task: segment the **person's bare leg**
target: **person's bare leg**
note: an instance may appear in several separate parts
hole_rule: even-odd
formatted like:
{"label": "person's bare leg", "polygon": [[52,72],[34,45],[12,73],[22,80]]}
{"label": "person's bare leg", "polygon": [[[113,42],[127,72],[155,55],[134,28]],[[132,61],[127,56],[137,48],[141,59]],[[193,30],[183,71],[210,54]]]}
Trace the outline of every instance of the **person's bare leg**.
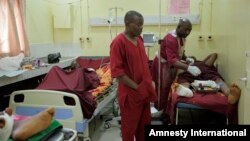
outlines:
{"label": "person's bare leg", "polygon": [[12,109],[10,108],[6,108],[5,111],[1,112],[0,113],[0,141],[7,141],[11,133],[13,126],[13,118],[11,117],[12,115]]}
{"label": "person's bare leg", "polygon": [[209,55],[202,61],[207,65],[210,66],[214,65],[215,60],[216,62],[217,57],[217,53],[213,53]]}
{"label": "person's bare leg", "polygon": [[55,111],[55,109],[53,108],[49,108],[39,113],[38,114],[26,119],[18,121],[15,122],[14,125],[12,133],[12,138],[16,141],[22,141],[26,140],[30,137],[49,127],[50,124],[54,115]]}

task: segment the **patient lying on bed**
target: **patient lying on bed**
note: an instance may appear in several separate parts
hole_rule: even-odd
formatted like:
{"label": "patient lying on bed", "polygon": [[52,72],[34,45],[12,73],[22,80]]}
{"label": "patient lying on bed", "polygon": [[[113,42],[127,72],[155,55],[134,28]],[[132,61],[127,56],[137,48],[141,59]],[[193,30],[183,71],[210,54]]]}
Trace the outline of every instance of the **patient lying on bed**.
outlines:
{"label": "patient lying on bed", "polygon": [[11,135],[14,140],[17,141],[24,141],[28,139],[30,137],[49,127],[50,124],[55,112],[55,109],[53,108],[49,108],[31,117],[28,117],[24,119],[20,120],[14,120],[12,114],[12,109],[10,108],[6,108],[5,111],[1,112],[0,113],[0,141],[7,141],[10,135]]}
{"label": "patient lying on bed", "polygon": [[[94,71],[96,72],[100,82],[100,85],[95,87],[95,88],[88,91],[95,97],[97,97],[99,95],[110,86],[111,86],[112,83],[112,79],[110,69],[110,64],[106,62],[105,62],[103,66],[98,68],[96,68],[96,70],[93,68],[85,68],[89,71]],[[71,70],[73,70],[81,67],[81,66],[76,60],[71,63]]]}
{"label": "patient lying on bed", "polygon": [[188,88],[190,88],[190,84],[196,81],[200,83],[209,83],[212,85],[217,85],[224,95],[228,96],[228,103],[233,104],[235,104],[239,100],[241,92],[240,88],[235,84],[233,84],[229,86],[225,83],[223,78],[222,77],[217,71],[216,67],[214,65],[215,60],[217,59],[217,54],[215,53],[213,53],[209,55],[203,60],[201,61],[196,60],[196,58],[195,57],[191,57],[195,60],[194,61],[192,65],[199,67],[202,73],[198,76],[194,76],[187,72],[183,72],[178,75],[177,81],[176,85],[174,85],[176,93],[180,96],[192,97],[193,96],[193,92]]}

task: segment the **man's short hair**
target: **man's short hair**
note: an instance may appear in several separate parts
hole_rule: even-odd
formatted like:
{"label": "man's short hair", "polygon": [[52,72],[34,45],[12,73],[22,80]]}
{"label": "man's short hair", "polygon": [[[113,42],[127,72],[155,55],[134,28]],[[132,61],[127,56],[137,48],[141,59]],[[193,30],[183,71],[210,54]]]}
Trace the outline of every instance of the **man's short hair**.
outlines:
{"label": "man's short hair", "polygon": [[142,14],[139,13],[139,12],[132,10],[128,11],[125,15],[124,20],[125,25],[129,24],[129,23],[133,22],[134,18],[134,16],[136,16],[142,18],[143,18]]}

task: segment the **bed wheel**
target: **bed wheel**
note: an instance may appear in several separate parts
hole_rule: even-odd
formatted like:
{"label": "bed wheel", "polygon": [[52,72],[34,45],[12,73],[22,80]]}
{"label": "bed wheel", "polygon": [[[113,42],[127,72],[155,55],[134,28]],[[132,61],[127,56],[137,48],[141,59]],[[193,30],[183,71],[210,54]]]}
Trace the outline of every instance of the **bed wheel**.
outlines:
{"label": "bed wheel", "polygon": [[88,137],[86,138],[84,138],[83,141],[90,141],[92,140]]}
{"label": "bed wheel", "polygon": [[104,128],[107,129],[111,127],[111,126],[110,122],[105,122],[104,124]]}

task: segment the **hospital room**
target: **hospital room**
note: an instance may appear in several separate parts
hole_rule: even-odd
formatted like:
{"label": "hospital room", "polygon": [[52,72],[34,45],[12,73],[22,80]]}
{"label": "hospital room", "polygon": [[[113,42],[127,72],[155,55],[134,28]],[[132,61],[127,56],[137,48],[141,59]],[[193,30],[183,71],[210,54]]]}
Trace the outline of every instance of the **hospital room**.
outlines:
{"label": "hospital room", "polygon": [[104,0],[0,0],[0,141],[29,141],[142,141],[146,140],[147,125],[157,125],[161,128],[186,125],[225,125],[250,125],[249,103],[250,99],[250,42],[248,38],[250,34],[250,0],[244,0]]}

